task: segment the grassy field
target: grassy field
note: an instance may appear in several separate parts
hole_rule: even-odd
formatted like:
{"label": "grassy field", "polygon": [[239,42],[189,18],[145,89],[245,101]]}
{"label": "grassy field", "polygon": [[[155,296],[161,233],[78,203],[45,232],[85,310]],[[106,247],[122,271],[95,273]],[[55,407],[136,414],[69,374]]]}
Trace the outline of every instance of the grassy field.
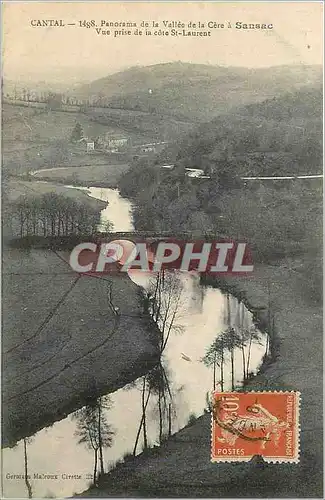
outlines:
{"label": "grassy field", "polygon": [[53,182],[85,186],[98,186],[117,187],[121,175],[130,167],[126,164],[108,164],[104,165],[99,165],[72,167],[65,167],[55,170],[34,173],[34,178],[41,179]]}
{"label": "grassy field", "polygon": [[2,437],[4,446],[12,445],[26,435],[30,435],[81,407],[89,394],[104,394],[112,392],[146,372],[156,360],[157,350],[155,331],[143,313],[138,288],[128,277],[116,277],[112,279],[112,303],[120,308],[121,316],[116,316],[107,298],[108,283],[102,279],[76,275],[65,261],[69,259],[69,254],[57,254],[51,251],[26,251],[3,248],[3,332],[2,339],[3,361],[3,420]]}
{"label": "grassy field", "polygon": [[40,168],[45,164],[51,167],[51,158],[59,163],[76,161],[80,162],[82,157],[87,157],[85,146],[75,146],[69,142],[72,131],[77,122],[82,125],[85,136],[89,137],[103,135],[109,128],[91,121],[82,114],[40,110],[34,108],[14,106],[4,104],[3,109],[3,158],[4,166],[11,169],[15,168],[21,171]]}
{"label": "grassy field", "polygon": [[[311,300],[306,282],[309,266],[312,261],[321,274],[321,261],[305,259],[280,261],[275,265],[258,265],[251,277],[229,277],[221,284],[233,293],[243,293],[247,304],[255,308],[267,308],[270,300],[275,314],[275,330],[278,346],[277,359],[260,373],[250,384],[250,389],[265,390],[297,390],[301,392],[300,425],[300,461],[298,465],[244,463],[230,464],[214,464],[210,462],[210,414],[204,415],[192,425],[177,433],[161,446],[137,457],[106,476],[101,487],[84,492],[81,496],[126,497],[244,497],[257,498],[312,497],[323,498],[322,481],[323,475],[322,420],[322,303]],[[264,323],[266,318],[264,313],[259,319]]]}
{"label": "grassy field", "polygon": [[54,192],[55,193],[64,195],[82,203],[87,203],[89,207],[101,210],[106,206],[105,202],[89,197],[84,191],[76,189],[72,189],[49,182],[44,182],[36,180],[28,181],[17,179],[11,179],[6,183],[6,195],[9,203],[13,202],[18,198],[22,196],[40,196],[46,193]]}
{"label": "grassy field", "polygon": [[111,131],[113,133],[123,133],[115,125],[112,127],[102,125],[92,120],[82,113],[71,113],[58,111],[38,109],[31,107],[23,107],[3,104],[3,140],[5,145],[15,142],[24,141],[29,141],[42,143],[44,140],[50,141],[61,139],[65,140],[69,138],[74,127],[78,122],[82,126],[85,136],[90,137],[95,137]]}
{"label": "grassy field", "polygon": [[45,110],[29,107],[23,107],[4,104],[2,113],[3,119],[2,153],[3,157],[3,171],[12,175],[21,175],[36,169],[75,165],[95,165],[109,163],[112,159],[104,153],[96,152],[87,154],[85,144],[74,144],[69,141],[76,123],[80,123],[85,137],[94,139],[107,133],[126,135],[136,142],[146,142],[147,137],[125,129],[119,125],[118,120],[107,119],[104,124],[99,123],[90,116],[80,113],[71,113]]}

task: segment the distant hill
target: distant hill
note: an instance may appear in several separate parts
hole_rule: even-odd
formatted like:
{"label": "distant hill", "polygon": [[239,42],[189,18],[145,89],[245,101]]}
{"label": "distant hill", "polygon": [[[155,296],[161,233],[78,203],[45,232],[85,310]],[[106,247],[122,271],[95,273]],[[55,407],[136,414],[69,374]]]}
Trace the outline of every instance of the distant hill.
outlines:
{"label": "distant hill", "polygon": [[309,85],[318,85],[322,80],[322,71],[320,66],[284,66],[256,69],[229,67],[174,62],[143,67],[134,67],[81,86],[73,92],[82,98],[100,97],[105,104],[115,108],[154,113],[172,117],[182,120],[195,120],[206,121],[210,118],[227,112],[232,108],[264,100]]}
{"label": "distant hill", "polygon": [[231,169],[234,175],[284,175],[294,173],[309,173],[322,172],[322,87],[318,87],[305,87],[299,90],[277,97],[236,109],[229,113],[215,118],[211,121],[198,127],[184,138],[165,150],[156,161],[159,163],[174,162],[187,167],[203,168],[208,173]]}
{"label": "distant hill", "polygon": [[79,81],[71,82],[68,84],[65,82],[53,80],[48,81],[46,80],[17,80],[3,79],[3,95],[10,94],[8,95],[13,96],[15,92],[20,93],[24,89],[41,93],[53,92],[64,93],[70,92],[73,93],[75,88],[79,88],[84,83]]}

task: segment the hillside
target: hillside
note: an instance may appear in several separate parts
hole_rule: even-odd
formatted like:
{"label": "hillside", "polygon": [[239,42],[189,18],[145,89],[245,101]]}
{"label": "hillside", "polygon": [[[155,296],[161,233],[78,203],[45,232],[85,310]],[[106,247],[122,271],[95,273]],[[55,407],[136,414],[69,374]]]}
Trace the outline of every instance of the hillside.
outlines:
{"label": "hillside", "polygon": [[283,66],[268,68],[256,69],[215,66],[174,62],[143,67],[135,67],[100,79],[86,85],[80,86],[77,92],[78,96],[84,98],[97,97],[109,107],[156,113],[176,117],[183,120],[194,119],[204,121],[237,106],[259,101],[279,95],[289,90],[296,89],[308,84],[315,84],[321,82],[321,68],[316,66]]}
{"label": "hillside", "polygon": [[[49,110],[42,107],[14,105],[4,102],[2,107],[3,129],[3,167],[13,173],[24,173],[32,169],[68,165],[76,165],[103,164],[112,159],[98,152],[91,155],[87,154],[85,144],[72,144],[70,140],[71,134],[76,124],[80,124],[86,137],[93,139],[108,133],[126,135],[135,144],[143,144],[157,140],[174,140],[176,136],[187,134],[193,129],[193,122],[182,122],[175,119],[149,113],[124,110],[91,108],[86,112],[69,112],[62,110]],[[117,161],[114,157],[113,163]]]}
{"label": "hillside", "polygon": [[132,138],[138,139],[138,135],[127,132],[117,124],[110,122],[103,125],[82,113],[72,113],[60,111],[56,111],[33,107],[13,105],[4,103],[2,107],[2,122],[3,126],[2,143],[2,161],[3,171],[14,175],[23,174],[29,171],[45,167],[53,167],[65,165],[90,165],[108,163],[108,157],[99,153],[87,154],[85,144],[71,144],[70,137],[76,123],[80,123],[85,136],[92,138],[102,136],[108,132],[115,134],[127,134]]}
{"label": "hillside", "polygon": [[227,170],[230,162],[232,175],[283,175],[321,172],[322,156],[322,87],[306,87],[297,91],[240,108],[230,113],[217,117],[213,120],[200,126],[183,140],[165,150],[157,161],[175,161],[182,166],[201,168],[210,174]]}
{"label": "hillside", "polygon": [[[235,112],[226,114],[198,127],[184,139],[176,141],[155,159],[158,165],[175,163],[176,167],[172,170],[161,169],[156,166],[137,164],[122,176],[119,185],[121,193],[134,199],[134,221],[136,229],[150,231],[182,231],[224,234],[248,241],[253,249],[255,261],[263,261],[284,255],[302,253],[318,247],[321,236],[322,208],[322,184],[319,178],[313,183],[305,181],[244,182],[240,177],[264,175],[268,176],[316,173],[322,173],[322,89],[309,87],[280,97],[238,108]],[[186,176],[185,167],[202,169],[209,175],[209,179],[193,180]]]}
{"label": "hillside", "polygon": [[16,144],[20,140],[34,144],[44,141],[49,142],[61,139],[69,138],[73,129],[78,121],[81,125],[85,134],[90,137],[95,137],[106,132],[107,128],[97,123],[91,121],[81,113],[70,113],[26,106],[26,107],[8,104],[3,104],[2,117],[3,115],[3,136],[4,146],[8,147],[12,144]]}

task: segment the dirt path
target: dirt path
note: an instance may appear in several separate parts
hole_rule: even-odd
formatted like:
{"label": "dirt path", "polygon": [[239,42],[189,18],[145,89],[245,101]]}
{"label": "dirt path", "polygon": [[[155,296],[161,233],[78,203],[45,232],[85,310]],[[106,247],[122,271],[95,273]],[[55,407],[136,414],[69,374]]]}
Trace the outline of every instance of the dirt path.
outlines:
{"label": "dirt path", "polygon": [[275,329],[279,344],[279,355],[275,362],[253,381],[254,388],[272,388],[297,390],[301,392],[301,412],[300,463],[296,465],[254,463],[240,464],[210,464],[210,414],[204,415],[192,425],[177,433],[159,448],[151,450],[106,476],[100,490],[91,489],[81,496],[103,496],[218,497],[323,497],[322,482],[323,469],[322,464],[322,358],[322,310],[320,305],[311,301],[300,262],[283,262],[275,266],[263,265],[258,267],[250,278],[228,278],[224,284],[236,292],[244,292],[245,300],[254,308],[267,308],[270,297],[275,315]]}

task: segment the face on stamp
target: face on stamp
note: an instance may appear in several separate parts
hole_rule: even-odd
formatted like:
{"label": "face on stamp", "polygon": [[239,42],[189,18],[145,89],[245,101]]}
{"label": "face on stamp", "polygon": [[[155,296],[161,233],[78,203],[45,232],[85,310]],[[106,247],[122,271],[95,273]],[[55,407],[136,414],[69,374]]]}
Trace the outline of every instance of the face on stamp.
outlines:
{"label": "face on stamp", "polygon": [[255,455],[260,455],[267,462],[299,463],[299,392],[213,392],[212,415],[211,458],[212,462],[249,461]]}

